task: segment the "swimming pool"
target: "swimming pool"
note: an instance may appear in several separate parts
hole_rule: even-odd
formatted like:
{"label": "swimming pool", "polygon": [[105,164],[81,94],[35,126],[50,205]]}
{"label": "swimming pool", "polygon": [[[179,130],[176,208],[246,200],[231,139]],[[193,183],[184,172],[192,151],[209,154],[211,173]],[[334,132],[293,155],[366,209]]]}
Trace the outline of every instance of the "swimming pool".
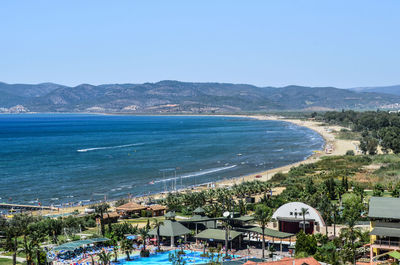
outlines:
{"label": "swimming pool", "polygon": [[[169,251],[167,252],[159,253],[146,258],[134,258],[136,259],[130,261],[122,260],[121,259],[119,264],[123,264],[130,265],[130,264],[139,265],[143,264],[150,265],[169,265],[173,264],[169,261],[169,255],[170,253],[174,253],[176,251]],[[211,259],[200,257],[201,253],[203,252],[199,252],[185,251],[186,254],[182,256],[186,262],[187,265],[196,264],[206,264]]]}

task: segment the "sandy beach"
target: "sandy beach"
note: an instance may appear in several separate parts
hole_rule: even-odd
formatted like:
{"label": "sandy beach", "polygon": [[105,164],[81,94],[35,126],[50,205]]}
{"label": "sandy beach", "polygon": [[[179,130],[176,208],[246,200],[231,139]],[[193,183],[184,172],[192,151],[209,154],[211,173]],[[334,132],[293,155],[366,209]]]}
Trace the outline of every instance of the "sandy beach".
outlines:
{"label": "sandy beach", "polygon": [[[345,154],[348,150],[352,150],[357,153],[359,143],[356,141],[336,139],[334,133],[344,127],[336,126],[326,126],[319,122],[309,120],[287,119],[283,117],[267,115],[212,115],[214,116],[237,117],[249,118],[261,120],[273,120],[289,122],[297,125],[306,127],[320,134],[324,138],[325,142],[324,150],[316,150],[314,154],[305,160],[283,166],[260,172],[256,172],[245,176],[234,178],[230,178],[213,183],[213,187],[228,187],[246,181],[256,180],[266,181],[270,179],[274,174],[279,172],[286,173],[293,167],[303,164],[316,162],[323,156],[328,156],[341,155]],[[145,202],[154,199],[160,199],[166,195],[162,193],[158,193],[147,196],[134,198],[133,200],[137,202]],[[76,210],[83,212],[85,206],[76,206],[62,209],[64,213]],[[190,189],[191,192],[210,188],[205,185],[200,185],[200,186]],[[276,189],[272,192],[279,192],[279,189]],[[181,193],[186,190],[180,190]],[[205,115],[197,115],[201,117]]]}
{"label": "sandy beach", "polygon": [[[315,154],[309,157],[305,160],[290,164],[280,167],[252,174],[239,178],[222,181],[217,184],[222,185],[232,185],[232,183],[238,183],[245,181],[254,180],[255,176],[259,175],[263,176],[258,180],[266,181],[270,179],[274,174],[279,172],[286,173],[293,167],[303,164],[312,163],[318,161],[323,156],[344,155],[348,150],[352,150],[357,153],[359,143],[356,141],[336,139],[334,133],[341,130],[344,127],[328,125],[324,127],[322,123],[310,120],[287,119],[283,117],[266,115],[265,116],[257,115],[232,115],[232,117],[241,117],[252,118],[262,120],[276,120],[288,122],[311,129],[320,134],[325,139],[325,146],[324,150],[316,150]],[[330,149],[330,152],[326,152],[326,149]]]}
{"label": "sandy beach", "polygon": [[[267,181],[276,173],[280,172],[284,173],[288,172],[291,168],[303,164],[312,163],[318,161],[323,156],[327,156],[344,155],[348,150],[352,150],[356,153],[358,153],[358,148],[359,142],[356,141],[336,139],[334,133],[340,131],[343,127],[331,125],[327,126],[319,122],[311,120],[287,119],[283,117],[270,115],[194,115],[197,116],[216,116],[249,118],[261,120],[273,120],[289,122],[301,126],[306,127],[318,133],[324,138],[325,142],[324,150],[314,150],[316,151],[313,155],[302,161],[275,168],[260,172],[257,172],[247,175],[241,177],[225,179],[214,183],[214,187],[228,187],[236,184],[240,184],[241,182],[254,180]],[[165,194],[159,193],[161,194],[155,194],[143,197],[139,197],[135,198],[135,201],[140,202],[147,201],[150,199],[158,199],[163,198]],[[210,188],[204,185],[201,185],[193,189],[189,189],[193,192]],[[280,192],[279,188],[273,190],[273,192]],[[183,192],[186,190],[181,190],[178,192]],[[328,148],[328,152],[326,152]]]}

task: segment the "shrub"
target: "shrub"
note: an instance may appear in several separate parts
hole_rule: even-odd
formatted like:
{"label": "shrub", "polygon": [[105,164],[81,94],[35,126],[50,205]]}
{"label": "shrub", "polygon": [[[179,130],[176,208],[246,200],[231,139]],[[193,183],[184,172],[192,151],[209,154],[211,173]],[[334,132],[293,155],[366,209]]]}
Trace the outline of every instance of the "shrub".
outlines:
{"label": "shrub", "polygon": [[285,176],[287,175],[281,172],[279,172],[275,174],[271,177],[270,181],[271,180],[273,182],[281,182],[285,180],[287,176]]}

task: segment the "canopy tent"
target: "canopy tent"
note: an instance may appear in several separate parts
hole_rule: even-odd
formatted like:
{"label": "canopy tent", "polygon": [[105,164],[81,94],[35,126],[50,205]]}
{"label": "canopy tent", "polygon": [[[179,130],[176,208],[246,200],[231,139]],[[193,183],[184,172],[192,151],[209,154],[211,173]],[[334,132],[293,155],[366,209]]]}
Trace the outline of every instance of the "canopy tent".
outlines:
{"label": "canopy tent", "polygon": [[95,243],[104,242],[109,240],[111,239],[103,238],[92,238],[94,239],[89,239],[76,241],[70,242],[57,246],[52,250],[56,251],[73,251],[87,245]]}
{"label": "canopy tent", "polygon": [[[160,224],[159,231],[159,235],[165,237],[171,237],[171,246],[173,246],[174,242],[174,237],[179,236],[190,234],[190,230],[178,222],[173,220],[165,220],[161,226]],[[154,228],[148,233],[153,236],[157,236],[157,228]]]}

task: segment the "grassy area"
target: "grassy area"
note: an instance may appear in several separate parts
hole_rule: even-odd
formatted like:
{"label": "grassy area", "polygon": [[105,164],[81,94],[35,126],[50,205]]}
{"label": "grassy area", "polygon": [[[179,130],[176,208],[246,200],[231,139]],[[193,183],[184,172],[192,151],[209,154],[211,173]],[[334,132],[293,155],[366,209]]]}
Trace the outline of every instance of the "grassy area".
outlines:
{"label": "grassy area", "polygon": [[379,155],[371,156],[373,163],[385,163],[383,164],[391,163],[395,163],[400,162],[400,156],[395,154],[381,154],[383,155]]}
{"label": "grassy area", "polygon": [[289,172],[288,176],[300,177],[307,176],[311,177],[316,181],[320,180],[324,180],[332,177],[338,179],[344,176],[350,177],[354,176],[358,172],[360,172],[363,166],[369,165],[372,161],[369,157],[365,156],[328,156],[323,158],[317,162],[312,164],[306,164],[293,168]]}
{"label": "grassy area", "polygon": [[[373,191],[371,190],[366,190],[365,193],[366,198],[372,197],[373,195]],[[392,197],[391,194],[392,193],[388,191],[384,191],[383,195],[381,196],[384,197]]]}
{"label": "grassy area", "polygon": [[[12,259],[2,258],[0,258],[0,265],[11,265],[13,264]],[[17,262],[17,264],[23,264],[18,262]]]}
{"label": "grassy area", "polygon": [[343,129],[340,131],[335,133],[335,138],[345,140],[360,140],[361,136],[360,133],[351,131],[349,130]]}

